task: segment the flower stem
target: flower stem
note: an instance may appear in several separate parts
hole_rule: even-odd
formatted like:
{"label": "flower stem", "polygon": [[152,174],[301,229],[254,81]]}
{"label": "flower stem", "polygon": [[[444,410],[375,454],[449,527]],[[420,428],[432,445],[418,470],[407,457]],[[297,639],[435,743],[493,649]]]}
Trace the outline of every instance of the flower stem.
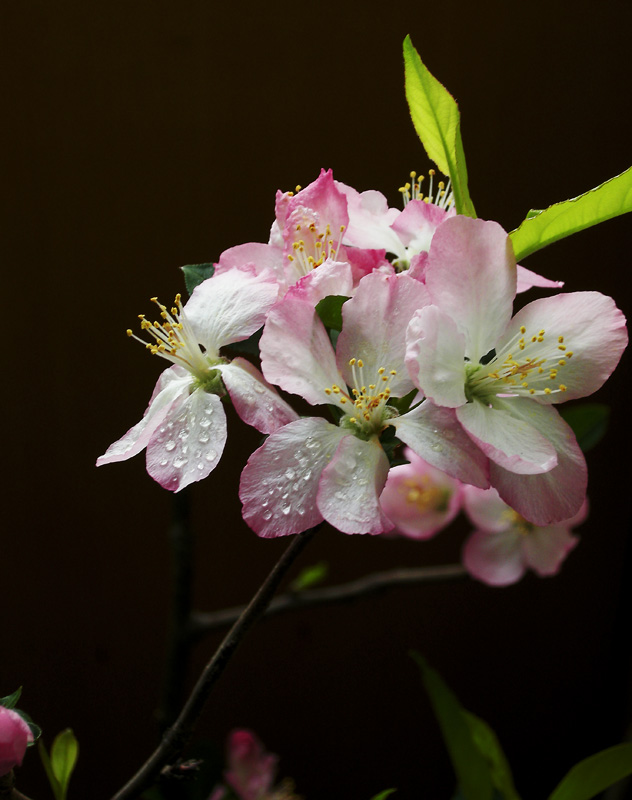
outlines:
{"label": "flower stem", "polygon": [[157,779],[162,769],[178,758],[190,738],[195,724],[212,690],[247,631],[264,612],[279,584],[297,557],[314,534],[315,528],[300,534],[296,535],[248,605],[227,634],[219,647],[204,669],[177,719],[165,732],[160,744],[134,776],[113,796],[111,800],[130,800],[137,797]]}

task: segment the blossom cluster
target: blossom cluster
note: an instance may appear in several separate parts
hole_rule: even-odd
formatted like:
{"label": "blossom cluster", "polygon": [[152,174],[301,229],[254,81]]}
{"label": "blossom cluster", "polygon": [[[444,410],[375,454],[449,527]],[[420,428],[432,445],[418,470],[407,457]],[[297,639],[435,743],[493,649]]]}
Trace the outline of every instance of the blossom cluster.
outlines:
{"label": "blossom cluster", "polygon": [[[171,365],[161,374],[144,417],[98,459],[97,465],[124,460],[146,449],[147,472],[164,487],[175,492],[206,477],[217,466],[228,436],[223,403],[230,400],[241,419],[268,437],[246,462],[239,488],[244,520],[262,538],[300,533],[324,521],[347,534],[383,534],[394,530],[423,539],[447,525],[464,502],[477,531],[464,550],[464,564],[477,577],[499,585],[517,579],[528,565],[541,574],[552,574],[574,543],[567,530],[585,514],[587,473],[585,460],[573,433],[554,406],[595,392],[614,370],[628,341],[624,317],[611,298],[592,291],[561,293],[561,285],[517,265],[509,236],[498,223],[456,214],[449,185],[430,186],[426,197],[416,175],[402,189],[404,209],[391,208],[378,191],[358,192],[323,170],[313,183],[295,192],[278,192],[269,242],[241,244],[222,253],[211,277],[197,285],[186,304],[178,295],[171,309],[157,301],[159,321],[140,320],[141,336],[127,332]],[[227,348],[260,332],[259,359],[230,358]],[[532,301],[513,314],[515,295],[536,286],[556,291],[550,296]],[[314,408],[313,416],[299,416],[286,398],[295,394]]]}

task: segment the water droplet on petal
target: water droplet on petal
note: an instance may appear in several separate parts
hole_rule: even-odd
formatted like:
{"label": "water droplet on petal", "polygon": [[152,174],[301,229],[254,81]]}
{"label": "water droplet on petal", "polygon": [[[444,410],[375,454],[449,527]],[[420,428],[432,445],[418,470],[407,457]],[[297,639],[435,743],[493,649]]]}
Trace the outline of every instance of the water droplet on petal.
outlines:
{"label": "water droplet on petal", "polygon": [[165,445],[165,449],[168,451],[172,451],[176,446],[176,444],[173,440],[169,440]]}
{"label": "water droplet on petal", "polygon": [[431,445],[431,449],[435,452],[442,452],[443,450],[443,446],[440,442],[436,442],[432,444]]}
{"label": "water droplet on petal", "polygon": [[292,468],[288,468],[285,473],[285,478],[289,481],[293,480],[296,474],[294,470]]}
{"label": "water droplet on petal", "polygon": [[266,510],[262,515],[264,520],[267,521],[269,521],[272,517],[272,513],[270,510]]}
{"label": "water droplet on petal", "polygon": [[265,387],[258,381],[257,380],[254,384],[254,391],[260,394],[264,393],[265,389]]}
{"label": "water droplet on petal", "polygon": [[199,434],[198,439],[200,443],[204,444],[208,443],[210,439],[210,435],[208,431],[203,431]]}

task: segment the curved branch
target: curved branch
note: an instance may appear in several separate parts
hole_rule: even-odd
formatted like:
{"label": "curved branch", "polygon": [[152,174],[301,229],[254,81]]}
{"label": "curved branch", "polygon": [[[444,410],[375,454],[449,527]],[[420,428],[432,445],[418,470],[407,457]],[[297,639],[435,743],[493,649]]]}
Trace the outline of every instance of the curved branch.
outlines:
{"label": "curved branch", "polygon": [[136,774],[113,796],[111,800],[129,800],[139,796],[142,791],[154,783],[163,768],[178,758],[190,738],[195,724],[212,690],[247,631],[264,612],[279,584],[296,558],[317,530],[315,528],[300,534],[296,535],[260,588],[248,605],[243,610],[211,659],[206,666],[176,721],[166,730],[160,744]]}
{"label": "curved branch", "polygon": [[[453,579],[466,576],[467,572],[459,563],[439,566],[418,568],[402,568],[371,574],[342,585],[315,589],[281,595],[271,601],[263,616],[268,617],[290,611],[327,604],[351,601],[395,587],[407,586]],[[191,620],[190,636],[197,639],[214,630],[233,624],[246,607],[239,606],[214,612],[193,612]]]}

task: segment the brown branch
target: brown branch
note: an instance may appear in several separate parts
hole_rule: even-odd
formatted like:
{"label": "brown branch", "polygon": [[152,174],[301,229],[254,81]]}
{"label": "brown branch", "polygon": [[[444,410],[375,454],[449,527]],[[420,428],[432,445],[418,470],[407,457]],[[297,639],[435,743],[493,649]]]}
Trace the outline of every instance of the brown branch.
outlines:
{"label": "brown branch", "polygon": [[[418,568],[402,568],[371,574],[345,584],[285,594],[273,599],[262,616],[269,617],[282,613],[316,606],[351,601],[383,591],[390,588],[415,585],[464,577],[468,574],[459,563],[439,566]],[[213,612],[194,612],[191,619],[190,635],[197,640],[213,630],[232,625],[244,610],[244,605]]]}
{"label": "brown branch", "polygon": [[291,543],[248,605],[242,612],[203,671],[176,721],[166,730],[160,744],[136,774],[113,796],[112,800],[130,800],[139,796],[143,791],[154,783],[160,774],[161,770],[179,757],[193,732],[193,728],[212,690],[247,631],[264,612],[279,584],[296,558],[317,530],[313,529],[294,536]]}

